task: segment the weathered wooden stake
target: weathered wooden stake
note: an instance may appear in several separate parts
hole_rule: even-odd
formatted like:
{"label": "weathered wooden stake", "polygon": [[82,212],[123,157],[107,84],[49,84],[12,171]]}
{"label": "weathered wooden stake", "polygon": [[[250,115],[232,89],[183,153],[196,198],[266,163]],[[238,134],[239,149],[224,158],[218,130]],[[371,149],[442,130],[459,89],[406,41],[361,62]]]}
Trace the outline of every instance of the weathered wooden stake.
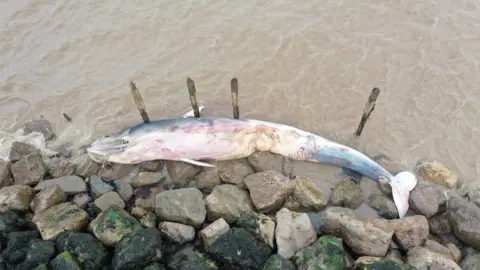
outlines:
{"label": "weathered wooden stake", "polygon": [[142,97],[139,91],[133,81],[130,81],[130,84],[131,92],[133,96],[136,106],[139,111],[142,118],[145,123],[151,122],[150,121],[148,115],[146,111],[144,102]]}
{"label": "weathered wooden stake", "polygon": [[367,102],[363,111],[362,117],[358,127],[357,126],[356,135],[360,136],[363,130],[364,126],[370,115],[374,109],[375,105],[375,103],[380,93],[380,89],[376,87],[374,88],[373,88]]}
{"label": "weathered wooden stake", "polygon": [[187,86],[189,94],[191,105],[194,112],[194,116],[197,118],[201,116],[200,115],[198,104],[196,98],[196,90],[194,81],[189,77],[187,79]]}
{"label": "weathered wooden stake", "polygon": [[233,114],[235,119],[239,119],[239,114],[238,95],[238,82],[237,78],[233,78],[231,81],[231,92],[232,98]]}

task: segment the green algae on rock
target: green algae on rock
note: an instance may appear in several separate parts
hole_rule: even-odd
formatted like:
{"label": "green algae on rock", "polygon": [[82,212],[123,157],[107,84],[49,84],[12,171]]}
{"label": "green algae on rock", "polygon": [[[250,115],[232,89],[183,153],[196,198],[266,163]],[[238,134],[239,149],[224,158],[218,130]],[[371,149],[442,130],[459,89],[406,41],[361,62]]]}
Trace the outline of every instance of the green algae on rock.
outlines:
{"label": "green algae on rock", "polygon": [[379,269],[400,270],[416,270],[416,268],[410,264],[406,264],[400,263],[390,259],[375,257],[360,257],[355,263],[355,264],[352,268],[352,270],[374,270]]}
{"label": "green algae on rock", "polygon": [[82,270],[81,266],[76,257],[74,256],[70,253],[66,251],[65,251],[56,256],[50,263],[52,270]]}
{"label": "green algae on rock", "polygon": [[343,246],[341,238],[327,235],[324,235],[311,245],[300,250],[292,257],[293,261],[297,267],[298,270],[343,270],[346,266],[346,252]]}
{"label": "green algae on rock", "polygon": [[62,232],[58,237],[56,241],[56,246],[59,252],[67,251],[78,258],[79,262],[81,263],[82,269],[87,270],[98,270],[108,263],[110,258],[110,254],[102,243],[97,239],[88,233],[68,232]]}
{"label": "green algae on rock", "polygon": [[156,228],[147,228],[138,230],[122,238],[115,246],[115,250],[112,262],[112,268],[115,270],[124,270],[140,268],[144,267],[154,262],[158,262],[162,257],[162,241],[160,233]]}
{"label": "green algae on rock", "polygon": [[273,248],[275,244],[274,240],[275,234],[275,221],[271,218],[263,214],[261,214],[251,211],[245,211],[240,214],[239,220],[238,218],[236,225],[239,227],[244,228],[251,232],[255,236]]}
{"label": "green algae on rock", "polygon": [[289,260],[284,258],[281,255],[277,254],[273,254],[267,261],[264,266],[263,270],[295,270],[296,268],[294,264]]}
{"label": "green algae on rock", "polygon": [[343,180],[337,183],[335,187],[333,188],[332,193],[330,197],[330,201],[333,206],[339,206],[344,207],[355,210],[364,202],[364,195],[359,185],[350,180],[346,179],[348,180]]}
{"label": "green algae on rock", "polygon": [[178,270],[217,270],[219,269],[215,262],[211,260],[203,253],[199,251],[191,245],[187,245],[174,254],[170,259],[168,265],[169,269]]}
{"label": "green algae on rock", "polygon": [[119,242],[123,237],[143,228],[139,222],[127,212],[123,209],[113,204],[112,206],[101,212],[90,224],[90,228],[95,236],[104,244],[108,246],[112,246]]}

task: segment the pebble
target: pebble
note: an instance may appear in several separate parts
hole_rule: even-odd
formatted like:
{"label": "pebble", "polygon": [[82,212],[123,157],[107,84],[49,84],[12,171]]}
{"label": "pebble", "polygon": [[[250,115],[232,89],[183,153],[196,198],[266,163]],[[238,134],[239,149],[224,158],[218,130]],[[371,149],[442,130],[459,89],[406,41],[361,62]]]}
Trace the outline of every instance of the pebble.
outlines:
{"label": "pebble", "polygon": [[14,141],[11,146],[11,148],[9,154],[9,158],[10,162],[14,163],[18,162],[21,158],[32,153],[36,153],[36,154],[40,153],[39,149],[34,146],[33,145],[22,142]]}
{"label": "pebble", "polygon": [[306,209],[313,210],[317,211],[323,209],[328,203],[328,197],[306,177],[298,177],[296,183],[293,194],[293,199]]}
{"label": "pebble", "polygon": [[458,177],[456,173],[448,168],[443,164],[435,160],[428,160],[417,164],[417,168],[418,172],[425,180],[437,183],[451,189],[457,188],[458,182]]}
{"label": "pebble", "polygon": [[275,245],[275,231],[276,225],[275,221],[271,217],[251,211],[245,211],[241,213],[239,218],[236,223],[237,227],[245,228],[246,229],[274,249]]}
{"label": "pebble", "polygon": [[199,235],[201,239],[206,250],[209,250],[214,242],[221,236],[228,232],[230,230],[230,226],[229,225],[223,218],[220,218],[215,221],[206,227],[202,229],[199,233]]}
{"label": "pebble", "polygon": [[125,236],[130,234],[142,228],[141,224],[133,217],[127,212],[123,209],[115,205],[112,205],[107,209],[103,211],[90,223],[89,227],[97,239],[98,239],[104,244],[108,246],[114,246],[118,242]]}
{"label": "pebble", "polygon": [[94,202],[95,210],[98,212],[104,211],[113,205],[117,206],[122,209],[125,208],[125,203],[121,197],[115,191],[111,191],[104,194],[97,198]]}
{"label": "pebble", "polygon": [[70,253],[71,252],[64,251],[56,256],[50,263],[50,266],[52,270],[78,270],[82,269],[80,263],[77,258]]}
{"label": "pebble", "polygon": [[55,178],[74,174],[76,167],[77,166],[68,159],[64,157],[52,157],[45,162],[48,174]]}
{"label": "pebble", "polygon": [[155,160],[151,161],[147,161],[140,163],[140,168],[145,170],[148,171],[154,172],[159,171],[161,171],[164,165],[164,161],[162,160]]}
{"label": "pebble", "polygon": [[83,209],[85,209],[86,208],[88,203],[90,203],[93,199],[87,194],[89,193],[77,193],[79,194],[75,194],[72,200],[73,203],[77,204],[77,206]]}
{"label": "pebble", "polygon": [[317,235],[313,227],[307,214],[305,213],[299,213],[291,211],[285,208],[283,208],[276,213],[276,217],[277,225],[275,229],[275,238],[279,255],[287,259],[291,258],[298,250],[308,246],[317,240]]}
{"label": "pebble", "polygon": [[157,217],[154,213],[150,212],[147,213],[147,214],[141,217],[139,221],[142,226],[146,228],[152,228],[156,227],[157,223]]}
{"label": "pebble", "polygon": [[101,174],[103,180],[108,182],[111,181],[119,179],[128,175],[135,169],[136,165],[130,164],[125,164],[113,163],[112,165],[103,167]]}
{"label": "pebble", "polygon": [[89,184],[91,193],[93,198],[95,199],[105,194],[114,190],[114,187],[109,184],[105,182],[99,177],[95,175],[93,175],[90,179]]}
{"label": "pebble", "polygon": [[161,182],[165,180],[166,179],[166,175],[162,172],[139,172],[139,173],[133,180],[131,184],[134,188],[138,188],[152,186]]}
{"label": "pebble", "polygon": [[192,226],[186,225],[179,223],[164,221],[166,222],[161,222],[158,227],[161,233],[167,237],[171,240],[179,244],[183,244],[187,242],[192,241],[195,237],[195,230]]}
{"label": "pebble", "polygon": [[67,201],[67,196],[63,190],[57,185],[52,185],[38,192],[31,202],[30,205],[31,210],[35,213],[45,210],[56,204],[62,203]]}
{"label": "pebble", "polygon": [[248,162],[253,168],[256,173],[269,171],[273,170],[274,171],[279,172],[286,176],[292,176],[293,166],[291,160],[281,155],[268,152],[255,152],[247,157]]}
{"label": "pebble", "polygon": [[450,251],[450,249],[435,241],[431,240],[426,240],[423,246],[431,251],[443,254],[453,260],[454,259]]}
{"label": "pebble", "polygon": [[281,207],[287,197],[293,193],[296,183],[278,172],[274,171],[266,171],[253,174],[245,178],[244,182],[249,191],[251,199],[257,211],[261,213],[268,214],[275,212]]}
{"label": "pebble", "polygon": [[13,186],[4,187],[0,189],[0,211],[13,210],[24,211],[28,211],[30,208],[30,203],[33,199],[35,195],[35,192],[33,188],[27,185],[11,185]]}
{"label": "pebble", "polygon": [[480,180],[475,180],[477,181],[472,181],[467,183],[461,187],[458,191],[461,196],[466,198],[471,202],[475,204],[479,207],[480,207]]}
{"label": "pebble", "polygon": [[190,245],[186,245],[173,255],[168,263],[168,269],[177,270],[217,270],[221,269],[217,266],[217,263],[211,260],[203,253],[194,247]]}
{"label": "pebble", "polygon": [[254,207],[247,191],[238,187],[238,186],[230,184],[221,184],[223,185],[216,186],[210,194],[205,198],[207,213],[208,220],[213,221],[222,218],[229,223],[236,222],[239,217],[241,212],[245,211],[249,211],[254,209]]}
{"label": "pebble", "polygon": [[249,175],[254,174],[254,170],[247,161],[246,159],[240,159],[236,160],[222,161],[217,163],[217,169],[218,177],[225,183],[236,185],[239,187],[243,188],[245,187],[244,183],[244,179]]}
{"label": "pebble", "polygon": [[444,187],[432,182],[421,182],[410,192],[409,203],[411,208],[421,214],[428,218],[440,212],[443,212],[446,208],[446,197],[443,193],[447,190]]}
{"label": "pebble", "polygon": [[200,228],[205,219],[207,212],[202,192],[195,188],[180,188],[182,189],[171,190],[162,192],[157,195],[155,205],[156,203],[156,213],[162,220],[167,221],[176,222],[192,226],[196,228]]}
{"label": "pebble", "polygon": [[386,258],[385,258],[365,256],[359,258],[355,261],[353,269],[363,269],[370,270],[379,269],[402,270],[416,270],[416,268],[411,265],[405,264],[402,263],[404,262],[397,262],[397,261]]}
{"label": "pebble", "polygon": [[56,252],[55,245],[52,241],[48,241],[37,239],[33,239],[25,242],[29,245],[28,246],[25,253],[25,258],[20,264],[16,265],[16,269],[30,269],[42,264],[48,264],[50,260],[54,258]]}
{"label": "pebble", "polygon": [[46,168],[41,156],[39,153],[32,153],[22,157],[19,161],[11,165],[11,169],[15,185],[21,185],[23,184],[28,185],[35,185],[41,181],[42,181],[46,173]]}
{"label": "pebble", "polygon": [[7,235],[6,239],[2,239],[4,244],[2,246],[2,260],[10,264],[17,264],[25,261],[26,254],[28,250],[29,242],[40,238],[40,233],[36,230],[27,230],[25,231],[12,232]]}
{"label": "pebble", "polygon": [[477,251],[472,248],[468,249],[460,265],[463,270],[478,270],[480,265],[480,252]]}
{"label": "pebble", "polygon": [[461,197],[454,195],[449,198],[448,203],[448,213],[451,226],[454,233],[456,237],[465,243],[470,245],[475,248],[480,249],[480,208],[473,203],[469,202]]}
{"label": "pebble", "polygon": [[43,211],[36,213],[33,217],[32,221],[40,232],[44,240],[49,240],[54,239],[62,232],[66,230],[73,231],[82,231],[88,227],[89,217],[86,211],[80,208],[76,204],[69,202],[65,202],[53,206]]}
{"label": "pebble", "polygon": [[385,194],[376,192],[373,192],[370,196],[368,200],[368,205],[377,211],[378,215],[387,219],[391,219],[398,218],[398,211],[395,204],[392,199]]}
{"label": "pebble", "polygon": [[148,211],[146,209],[139,207],[133,207],[131,211],[131,214],[136,217],[139,218],[140,218],[146,215],[147,213],[148,215]]}
{"label": "pebble", "polygon": [[211,193],[214,188],[218,185],[222,184],[221,180],[220,179],[215,170],[210,170],[202,172],[196,176],[196,184],[197,188],[204,192],[209,193]]}
{"label": "pebble", "polygon": [[292,259],[297,268],[301,270],[314,269],[336,269],[334,270],[346,269],[347,262],[346,261],[347,254],[343,246],[341,239],[330,235],[323,235],[311,245],[303,248],[296,253]]}
{"label": "pebble", "polygon": [[56,246],[59,252],[68,252],[72,254],[72,257],[79,258],[81,262],[81,269],[102,269],[102,267],[108,264],[110,260],[110,254],[103,244],[90,233],[65,231],[61,233],[56,240]]}
{"label": "pebble", "polygon": [[364,200],[364,195],[359,185],[358,185],[352,181],[347,179],[348,180],[343,180],[338,182],[332,190],[330,198],[330,203],[334,206],[344,207],[355,210],[363,204]]}
{"label": "pebble", "polygon": [[448,270],[461,270],[460,266],[452,260],[446,256],[432,251],[424,247],[417,246],[412,249],[408,251],[405,262],[413,266],[419,270],[437,269]]}
{"label": "pebble", "polygon": [[130,201],[130,200],[133,196],[133,191],[134,193],[133,187],[128,183],[122,180],[116,180],[112,182],[114,187],[116,191],[124,201]]}
{"label": "pebble", "polygon": [[422,245],[426,241],[429,234],[429,228],[427,218],[421,215],[412,216],[406,217],[402,219],[392,220],[391,223],[394,229],[394,238],[396,242],[403,250],[407,251],[414,247]]}
{"label": "pebble", "polygon": [[32,120],[26,123],[23,129],[25,135],[27,135],[33,132],[38,132],[42,134],[45,139],[45,141],[47,141],[53,138],[55,134],[54,134],[52,126],[50,122],[50,121],[43,119],[39,119],[37,120]]}
{"label": "pebble", "polygon": [[39,191],[51,185],[57,184],[67,195],[72,195],[78,193],[86,192],[87,190],[87,185],[84,180],[80,177],[75,175],[67,175],[69,176],[64,176],[59,178],[44,180],[36,185],[34,188],[35,191]]}
{"label": "pebble", "polygon": [[156,205],[156,199],[157,195],[164,191],[163,189],[155,187],[149,187],[145,188],[142,188],[134,190],[135,204],[135,206],[144,208],[149,211],[155,211]]}
{"label": "pebble", "polygon": [[296,270],[296,266],[291,261],[284,258],[278,254],[273,254],[275,255],[270,256],[266,263],[265,264],[263,270]]}
{"label": "pebble", "polygon": [[82,155],[77,157],[73,160],[73,164],[77,165],[76,166],[75,174],[77,175],[85,178],[90,177],[93,175],[97,175],[101,168],[100,164],[96,163],[89,158],[88,154],[84,154]]}

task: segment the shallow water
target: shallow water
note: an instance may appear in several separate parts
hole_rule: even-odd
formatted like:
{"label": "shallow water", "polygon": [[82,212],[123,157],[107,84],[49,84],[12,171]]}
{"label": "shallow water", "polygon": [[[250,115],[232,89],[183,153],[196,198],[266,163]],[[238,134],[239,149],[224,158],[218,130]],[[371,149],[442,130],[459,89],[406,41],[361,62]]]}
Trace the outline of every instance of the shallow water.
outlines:
{"label": "shallow water", "polygon": [[[187,75],[195,79],[200,104],[206,106],[205,115],[232,115],[230,96],[230,79],[235,76],[239,79],[241,116],[289,124],[357,148],[369,155],[385,154],[391,159],[383,164],[392,170],[411,169],[419,159],[437,159],[457,171],[462,181],[475,180],[480,170],[478,150],[480,146],[479,117],[480,10],[478,2],[465,0],[453,1],[330,1],[149,1],[84,1],[20,0],[0,2],[0,129],[14,130],[30,119],[42,116],[52,121],[59,140],[82,145],[96,137],[141,121],[129,91],[128,80],[134,80],[144,96],[150,119],[174,117],[184,113],[190,107],[185,82]],[[381,93],[377,105],[361,136],[357,138],[354,133],[366,100],[372,87],[380,87]],[[74,120],[70,123],[63,118],[64,112]]]}

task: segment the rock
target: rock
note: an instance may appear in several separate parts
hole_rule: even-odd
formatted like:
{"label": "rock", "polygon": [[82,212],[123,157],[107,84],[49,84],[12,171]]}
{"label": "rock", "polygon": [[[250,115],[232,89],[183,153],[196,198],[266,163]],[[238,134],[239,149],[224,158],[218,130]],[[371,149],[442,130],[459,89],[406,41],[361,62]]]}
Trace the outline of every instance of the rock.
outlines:
{"label": "rock", "polygon": [[275,171],[266,171],[264,172],[256,173],[245,178],[244,182],[249,191],[252,201],[258,212],[266,214],[272,213],[279,209],[287,197],[292,194],[295,188],[295,182],[284,176],[280,173]]}
{"label": "rock", "polygon": [[315,210],[317,211],[324,208],[328,203],[328,197],[317,187],[308,179],[305,177],[298,177],[296,183],[293,194],[293,199],[297,202],[302,206],[308,209]]}
{"label": "rock", "polygon": [[480,180],[475,180],[477,181],[472,181],[465,184],[458,190],[459,194],[463,197],[465,197],[471,202],[475,204],[479,207],[480,207]]}
{"label": "rock", "polygon": [[73,203],[77,204],[77,206],[83,209],[85,209],[88,203],[89,203],[93,200],[92,199],[87,193],[77,193],[79,194],[75,194],[72,200]]}
{"label": "rock", "polygon": [[23,211],[27,211],[30,209],[29,205],[33,198],[35,194],[34,189],[27,185],[14,185],[12,186],[4,187],[0,189],[0,211],[13,210]]}
{"label": "rock", "polygon": [[113,181],[113,186],[114,186],[116,191],[124,201],[128,201],[132,198],[133,194],[133,187],[128,183],[122,180],[117,180]]}
{"label": "rock", "polygon": [[78,176],[74,175],[67,175],[69,176],[65,176],[58,178],[53,179],[45,180],[41,182],[34,187],[34,190],[37,191],[41,190],[51,185],[57,184],[67,195],[72,195],[78,193],[86,192],[87,190],[87,185],[83,179]]}
{"label": "rock", "polygon": [[38,132],[42,134],[45,139],[45,141],[47,141],[53,138],[54,134],[53,129],[51,124],[48,120],[42,119],[38,119],[40,120],[33,120],[26,123],[23,129],[24,134],[27,135],[33,132]]}
{"label": "rock", "polygon": [[395,261],[401,264],[405,263],[403,261],[402,255],[399,250],[395,249],[391,249],[387,254],[385,257],[385,259],[387,259]]}
{"label": "rock", "polygon": [[88,233],[70,232],[62,232],[58,237],[56,241],[56,245],[59,252],[63,252],[65,251],[69,252],[78,259],[81,265],[82,269],[89,270],[93,270],[100,269],[109,262],[110,256],[109,252],[101,242]]}
{"label": "rock", "polygon": [[258,240],[248,231],[242,228],[232,228],[227,232],[220,236],[217,240],[213,242],[208,252],[210,254],[219,262],[223,263],[228,267],[238,269],[262,269],[264,265],[272,253],[272,249],[266,244]]}
{"label": "rock", "polygon": [[429,231],[433,234],[438,236],[439,235],[450,233],[452,232],[452,228],[449,219],[448,215],[449,216],[448,212],[444,212],[444,213],[437,214],[433,216],[428,220],[429,226]]}
{"label": "rock", "polygon": [[191,241],[195,238],[195,230],[192,226],[186,225],[180,223],[168,222],[161,222],[158,227],[161,233],[171,240],[177,243],[182,244]]}
{"label": "rock", "polygon": [[368,202],[368,205],[377,211],[378,215],[385,218],[390,219],[398,218],[398,211],[395,204],[391,198],[387,197],[388,196],[382,193],[375,193],[375,192],[370,195]]}
{"label": "rock", "polygon": [[172,179],[172,183],[180,187],[186,187],[190,181],[194,180],[196,175],[200,172],[200,168],[192,164],[186,163],[179,161],[167,161],[167,170]]}
{"label": "rock", "polygon": [[468,252],[463,259],[460,265],[460,267],[464,270],[476,270],[480,269],[480,252],[476,251],[472,252]]}
{"label": "rock", "polygon": [[421,214],[428,218],[436,214],[445,210],[446,206],[446,198],[444,194],[445,189],[441,186],[431,182],[419,182],[415,188],[411,191],[409,199],[409,203],[411,208]]}
{"label": "rock", "polygon": [[401,270],[416,270],[416,268],[411,265],[384,258],[374,257],[361,257],[359,258],[358,258],[352,270],[371,270],[380,269]]}
{"label": "rock", "polygon": [[156,199],[157,195],[164,191],[163,189],[159,188],[155,188],[149,187],[151,188],[143,188],[137,189],[134,191],[135,201],[135,206],[137,207],[141,207],[149,211],[155,211],[156,205]]}
{"label": "rock", "polygon": [[132,233],[138,230],[142,229],[142,227],[138,221],[127,212],[121,208],[113,204],[111,207],[101,212],[90,224],[90,228],[97,239],[98,239],[104,244],[108,246],[112,246],[119,242],[123,237]]}
{"label": "rock", "polygon": [[218,177],[225,183],[236,185],[239,187],[243,188],[245,187],[244,183],[244,179],[249,175],[254,174],[254,170],[248,163],[246,159],[240,159],[236,160],[221,161],[217,163],[217,169]]}
{"label": "rock", "polygon": [[347,179],[348,180],[339,181],[335,186],[332,191],[332,193],[330,197],[330,201],[333,206],[345,207],[354,210],[358,208],[364,201],[364,195],[359,185],[358,185],[352,181]]}
{"label": "rock", "polygon": [[317,213],[311,212],[307,212],[307,214],[309,217],[311,223],[315,230],[318,236],[322,234],[321,227],[322,227],[325,214],[325,211],[322,211]]}
{"label": "rock", "polygon": [[14,183],[17,185],[34,185],[40,182],[43,178],[46,172],[45,165],[40,154],[36,153],[32,153],[22,157],[18,162],[12,164],[11,167],[12,174],[14,179]]}
{"label": "rock", "polygon": [[0,188],[1,188],[12,185],[13,183],[13,177],[11,171],[11,163],[5,160],[1,159],[0,160]]}
{"label": "rock", "polygon": [[275,242],[275,231],[276,223],[271,217],[251,211],[245,211],[241,213],[239,218],[236,223],[237,227],[245,228],[246,229],[259,239],[270,246],[270,247],[274,248]]}
{"label": "rock", "polygon": [[449,249],[450,253],[450,254],[452,257],[452,258],[457,264],[461,262],[462,257],[462,253],[461,251],[455,244],[451,243],[447,243],[445,246]]}
{"label": "rock", "polygon": [[205,198],[207,213],[208,220],[213,221],[219,218],[225,219],[229,223],[237,222],[236,221],[239,217],[241,212],[253,210],[254,208],[249,195],[247,191],[242,189],[235,185],[229,184],[221,184],[223,185],[216,186],[211,193]]}
{"label": "rock", "polygon": [[426,240],[429,234],[428,220],[424,216],[418,215],[412,216],[406,217],[402,219],[392,220],[391,223],[394,229],[394,239],[401,248],[406,251],[416,246],[422,245]]}
{"label": "rock", "polygon": [[10,210],[9,210],[5,212],[0,212],[0,238],[4,238],[7,237],[10,232],[19,231],[27,229],[28,225],[27,221],[21,216],[19,212]]}
{"label": "rock", "polygon": [[456,188],[458,183],[458,179],[457,174],[449,169],[443,164],[437,161],[433,160],[434,161],[426,161],[419,164],[417,166],[418,173],[422,176],[423,179],[439,184],[451,189]]}
{"label": "rock", "polygon": [[116,180],[126,176],[131,173],[134,169],[135,165],[131,164],[124,164],[114,163],[110,165],[112,166],[107,166],[103,167],[102,172],[102,178],[103,180],[108,182],[109,181]]}
{"label": "rock", "polygon": [[311,245],[302,249],[297,252],[292,259],[298,270],[323,269],[342,270],[346,268],[346,254],[341,239],[328,235],[324,235]]}
{"label": "rock", "polygon": [[97,176],[93,175],[90,179],[89,183],[90,187],[90,189],[93,199],[94,199],[98,198],[104,194],[105,194],[114,190],[114,187],[107,183],[102,180]]}
{"label": "rock", "polygon": [[157,217],[154,213],[150,212],[148,212],[148,213],[140,218],[140,220],[139,220],[141,225],[146,228],[152,228],[156,227],[157,223]]}
{"label": "rock", "polygon": [[139,207],[133,207],[131,211],[131,214],[136,217],[139,218],[140,218],[148,214],[149,213],[146,209]]}
{"label": "rock", "polygon": [[140,168],[152,172],[161,171],[163,167],[165,162],[162,160],[154,160],[152,161],[147,161],[140,163]]}
{"label": "rock", "polygon": [[423,246],[431,251],[442,254],[448,257],[453,260],[454,259],[449,249],[446,247],[435,241],[431,240],[426,240]]}
{"label": "rock", "polygon": [[142,269],[144,270],[167,270],[167,268],[165,266],[158,263],[152,263]]}
{"label": "rock", "polygon": [[51,259],[53,259],[56,253],[54,242],[37,239],[33,239],[27,242],[28,246],[25,255],[25,260],[16,266],[17,269],[30,269],[34,268],[39,265],[48,264]]}
{"label": "rock", "polygon": [[11,146],[11,148],[9,154],[9,158],[10,162],[15,163],[17,162],[23,157],[33,153],[40,153],[39,149],[34,146],[33,145],[22,142],[14,141]]}
{"label": "rock", "polygon": [[284,258],[278,254],[273,254],[275,255],[270,256],[266,263],[265,264],[263,270],[296,270],[296,268],[294,264],[290,261]]}
{"label": "rock", "polygon": [[3,261],[4,261],[10,264],[17,264],[23,262],[25,259],[29,245],[30,240],[40,239],[40,233],[36,230],[28,230],[24,231],[13,232],[9,233],[6,241],[6,245],[2,252]]}
{"label": "rock", "polygon": [[352,250],[354,252],[360,256],[367,256],[384,257],[388,250],[394,232],[392,227],[386,220],[374,219],[364,221],[358,219],[353,210],[339,207],[330,207],[326,209],[323,223],[321,229],[323,233],[342,238],[344,243],[348,245]]}
{"label": "rock", "polygon": [[317,240],[317,235],[313,227],[307,214],[305,213],[301,213],[293,212],[285,208],[280,209],[276,214],[277,225],[275,229],[275,238],[278,250],[278,254],[287,259],[291,258],[297,251],[311,244]]}
{"label": "rock", "polygon": [[[210,170],[199,173],[196,177],[197,188],[207,193],[211,193],[215,186],[220,185],[221,183],[220,179],[217,174],[218,173],[214,170]],[[243,184],[243,180],[242,178],[242,182]]]}
{"label": "rock", "polygon": [[448,201],[447,206],[448,208],[449,218],[453,231],[456,237],[462,241],[470,245],[475,248],[480,249],[480,208],[473,203],[469,202],[464,199],[457,196],[451,196]]}
{"label": "rock", "polygon": [[147,228],[138,230],[127,236],[120,241],[115,245],[115,250],[112,262],[112,268],[115,270],[122,270],[142,268],[154,262],[159,261],[162,257],[162,240],[159,231],[155,228]]}
{"label": "rock", "polygon": [[109,192],[104,194],[94,201],[94,205],[97,212],[99,212],[103,211],[113,205],[115,205],[122,209],[125,208],[125,203],[121,197],[116,192],[112,191]]}
{"label": "rock", "polygon": [[291,176],[293,170],[293,166],[289,158],[284,157],[280,155],[269,152],[255,152],[247,157],[248,162],[253,168],[256,173],[269,171],[271,170],[279,172],[286,176]]}
{"label": "rock", "polygon": [[199,251],[193,247],[189,245],[187,245],[174,254],[170,260],[168,264],[169,269],[176,270],[219,270],[215,262],[207,258],[207,256]]}
{"label": "rock", "polygon": [[42,190],[38,193],[35,196],[31,202],[30,205],[31,210],[35,213],[45,210],[56,204],[62,203],[67,201],[67,196],[63,190],[59,186],[55,184],[56,185],[51,185]]}
{"label": "rock", "polygon": [[181,189],[165,191],[157,195],[156,200],[156,213],[162,220],[181,223],[183,224],[190,225],[196,228],[200,227],[204,221],[206,216],[206,209],[205,202],[203,199],[203,194],[197,188],[181,188]]}
{"label": "rock", "polygon": [[82,270],[81,265],[76,257],[74,256],[69,252],[65,251],[56,256],[50,263],[52,270]]}
{"label": "rock", "polygon": [[65,202],[53,206],[45,210],[35,214],[32,221],[36,226],[40,232],[44,240],[51,240],[56,238],[62,231],[72,231],[77,232],[82,231],[87,228],[89,220],[87,212],[79,207],[75,204],[70,202]]}
{"label": "rock", "polygon": [[230,230],[230,226],[229,225],[223,218],[220,218],[215,221],[200,231],[199,234],[200,238],[201,238],[206,250],[209,250],[214,242],[221,236],[228,232]]}
{"label": "rock", "polygon": [[162,172],[140,172],[133,180],[131,184],[134,188],[138,188],[152,186],[161,182],[165,180],[167,176]]}
{"label": "rock", "polygon": [[454,270],[461,270],[461,268],[452,260],[445,255],[430,251],[426,248],[419,246],[417,246],[408,251],[406,259],[406,263],[411,265],[415,267],[419,270],[437,269]]}
{"label": "rock", "polygon": [[92,160],[90,158],[87,153],[83,155],[78,157],[73,160],[73,164],[77,165],[76,166],[75,174],[84,178],[89,177],[93,175],[95,175],[99,172],[101,168],[100,164],[96,163]]}
{"label": "rock", "polygon": [[71,145],[67,143],[68,144],[63,144],[54,148],[53,150],[58,153],[62,156],[66,158],[67,158],[71,157],[72,151],[72,147]]}
{"label": "rock", "polygon": [[68,175],[72,175],[75,171],[77,165],[73,163],[68,159],[64,157],[53,157],[49,159],[45,162],[45,163],[47,170],[47,171],[52,177],[57,178]]}

